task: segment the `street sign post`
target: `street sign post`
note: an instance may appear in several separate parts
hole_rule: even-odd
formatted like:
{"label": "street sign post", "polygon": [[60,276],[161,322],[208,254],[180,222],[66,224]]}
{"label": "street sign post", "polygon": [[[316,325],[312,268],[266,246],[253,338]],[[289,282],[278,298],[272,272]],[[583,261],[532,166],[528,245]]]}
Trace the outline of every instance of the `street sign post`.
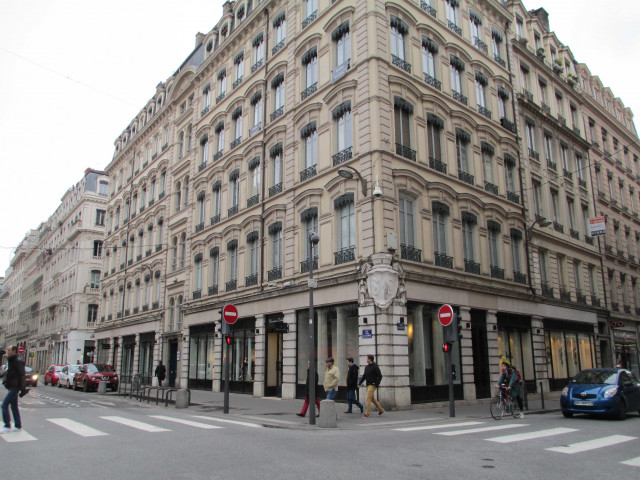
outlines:
{"label": "street sign post", "polygon": [[221,331],[223,339],[223,349],[226,343],[226,354],[224,360],[225,381],[224,390],[224,399],[223,412],[228,415],[229,411],[229,406],[230,362],[229,358],[230,356],[230,342],[228,337],[229,333],[229,325],[235,323],[238,319],[238,311],[234,304],[226,304],[221,310],[222,319],[221,320],[222,326]]}
{"label": "street sign post", "polygon": [[453,338],[454,333],[457,333],[457,319],[452,307],[447,304],[443,304],[438,311],[438,318],[443,327],[443,338],[447,339],[443,345],[443,353],[445,357],[445,368],[448,376],[450,417],[455,417],[455,406],[454,399],[452,357],[452,341],[456,341]]}

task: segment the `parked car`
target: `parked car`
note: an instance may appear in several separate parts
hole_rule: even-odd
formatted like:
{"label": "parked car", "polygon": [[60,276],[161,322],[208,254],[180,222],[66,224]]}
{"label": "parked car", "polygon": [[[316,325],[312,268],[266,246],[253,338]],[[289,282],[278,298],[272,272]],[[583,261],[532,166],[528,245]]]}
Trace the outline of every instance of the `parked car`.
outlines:
{"label": "parked car", "polygon": [[0,378],[2,378],[5,376],[8,366],[8,364],[2,364],[4,365],[0,366]]}
{"label": "parked car", "polygon": [[108,382],[108,387],[113,391],[117,391],[119,380],[117,375],[113,370],[111,366],[107,364],[83,364],[74,377],[73,386],[74,390],[81,388],[85,391],[96,389],[101,381],[105,381]]}
{"label": "parked car", "polygon": [[27,386],[37,387],[38,380],[40,376],[39,372],[34,371],[32,367],[28,366],[25,366],[26,383],[26,387]]}
{"label": "parked car", "polygon": [[44,378],[44,382],[45,386],[49,384],[54,387],[58,382],[58,375],[64,366],[65,365],[51,365],[45,374]]}
{"label": "parked car", "polygon": [[638,411],[640,414],[640,383],[633,373],[625,369],[608,368],[589,369],[579,372],[562,391],[561,400],[561,412],[566,417],[570,417],[574,414],[580,413],[589,414],[602,414],[622,419],[626,418],[627,412]]}
{"label": "parked car", "polygon": [[65,385],[68,389],[72,388],[75,375],[80,369],[81,365],[78,364],[74,365],[65,365],[62,369],[58,374],[58,387],[61,388]]}

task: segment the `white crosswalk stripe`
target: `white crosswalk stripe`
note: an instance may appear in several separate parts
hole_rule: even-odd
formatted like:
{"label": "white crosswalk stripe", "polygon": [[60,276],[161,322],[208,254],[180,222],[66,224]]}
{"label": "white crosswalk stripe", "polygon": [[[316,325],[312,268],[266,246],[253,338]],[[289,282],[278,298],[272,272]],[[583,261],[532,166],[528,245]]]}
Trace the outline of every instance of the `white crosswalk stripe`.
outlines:
{"label": "white crosswalk stripe", "polygon": [[211,417],[195,415],[192,415],[193,418],[197,418],[204,419],[216,422],[228,423],[255,428],[262,428],[262,425],[246,422],[234,420],[227,419],[223,419]]}
{"label": "white crosswalk stripe", "polygon": [[560,428],[555,428],[537,431],[532,432],[508,435],[485,439],[486,440],[501,443],[510,443],[547,437],[579,431],[577,429],[558,427]]}
{"label": "white crosswalk stripe", "polygon": [[632,459],[620,462],[622,464],[628,465],[631,466],[635,466],[640,467],[640,457],[637,457]]}
{"label": "white crosswalk stripe", "polygon": [[9,443],[15,443],[19,442],[34,441],[38,439],[27,432],[23,430],[19,432],[11,432],[4,434],[0,434],[0,438],[2,438]]}
{"label": "white crosswalk stripe", "polygon": [[173,422],[198,428],[207,429],[218,429],[225,428],[220,426],[207,424],[183,419],[166,416],[160,415],[150,415],[149,417],[162,420]]}
{"label": "white crosswalk stripe", "polygon": [[485,422],[470,421],[472,422],[465,422],[454,424],[444,424],[421,426],[412,427],[396,428],[392,430],[406,432],[413,431],[434,430],[439,429],[459,427],[468,426],[480,425]]}
{"label": "white crosswalk stripe", "polygon": [[101,416],[100,418],[117,423],[148,432],[152,433],[172,431],[170,429],[166,429],[142,422],[118,416]]}
{"label": "white crosswalk stripe", "polygon": [[486,432],[516,428],[524,427],[530,425],[526,424],[505,424],[489,427],[484,427],[454,431],[440,432],[435,432],[436,435],[453,436],[469,434]]}
{"label": "white crosswalk stripe", "polygon": [[637,439],[637,437],[633,437],[621,435],[614,435],[605,437],[558,447],[545,448],[546,450],[566,454],[574,454],[619,444]]}
{"label": "white crosswalk stripe", "polygon": [[83,437],[87,437],[104,436],[109,434],[83,424],[67,418],[54,418],[52,419],[47,419],[48,421],[64,428],[75,434],[79,435]]}

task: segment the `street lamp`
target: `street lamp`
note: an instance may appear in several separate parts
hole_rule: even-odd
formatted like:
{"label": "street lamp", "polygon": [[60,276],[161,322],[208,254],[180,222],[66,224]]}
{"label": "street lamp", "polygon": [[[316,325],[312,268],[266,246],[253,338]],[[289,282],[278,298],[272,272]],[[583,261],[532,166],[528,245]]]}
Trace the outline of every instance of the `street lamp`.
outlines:
{"label": "street lamp", "polygon": [[538,225],[543,228],[544,228],[552,224],[553,223],[549,220],[548,220],[541,216],[537,216],[535,220],[527,229],[527,233],[530,234],[532,233],[535,226]]}
{"label": "street lamp", "polygon": [[313,278],[313,247],[319,243],[319,235],[315,232],[310,232],[308,236],[309,247],[308,258],[309,282],[308,280],[309,290],[309,384],[309,425],[315,425],[315,420],[316,414],[315,409],[316,391],[316,370],[315,347],[314,309],[313,294],[313,289],[316,283]]}
{"label": "street lamp", "polygon": [[536,296],[536,292],[533,286],[532,281],[533,281],[531,273],[531,261],[530,257],[531,253],[531,238],[534,227],[538,225],[543,228],[550,226],[552,222],[541,216],[536,215],[536,218],[533,223],[529,226],[525,228],[525,235],[526,257],[527,275],[528,279],[529,287],[533,296]]}
{"label": "street lamp", "polygon": [[338,169],[338,175],[344,178],[349,179],[353,179],[354,173],[360,179],[361,183],[362,192],[363,196],[367,197],[367,182],[355,168],[346,165]]}

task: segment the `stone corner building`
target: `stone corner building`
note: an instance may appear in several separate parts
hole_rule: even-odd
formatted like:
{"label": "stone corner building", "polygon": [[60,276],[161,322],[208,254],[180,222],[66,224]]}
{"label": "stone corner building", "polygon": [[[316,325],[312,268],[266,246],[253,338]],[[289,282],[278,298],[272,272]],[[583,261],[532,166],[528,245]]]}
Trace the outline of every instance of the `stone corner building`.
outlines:
{"label": "stone corner building", "polygon": [[[379,395],[384,405],[397,408],[447,398],[442,328],[436,314],[443,302],[453,306],[462,329],[452,351],[456,397],[471,400],[490,397],[502,356],[517,364],[531,392],[557,390],[580,369],[623,362],[638,373],[638,269],[640,225],[636,212],[640,147],[630,113],[550,31],[545,10],[527,11],[520,1],[421,0],[394,3],[317,0],[297,1],[226,1],[222,17],[208,34],[197,34],[195,48],[117,138],[115,155],[106,170],[111,179],[99,320],[95,336],[99,360],[113,363],[125,381],[138,372],[148,383],[159,359],[168,366],[169,385],[219,391],[222,385],[223,343],[216,329],[222,305],[235,303],[241,316],[231,328],[231,390],[239,393],[290,398],[303,394],[309,348],[309,269],[318,283],[314,290],[315,356],[320,373],[326,357],[333,356],[344,377],[347,356],[364,365],[367,354],[374,354],[384,376]],[[606,237],[591,237],[589,220],[606,214]],[[307,241],[311,231],[320,235],[317,246]]]}

